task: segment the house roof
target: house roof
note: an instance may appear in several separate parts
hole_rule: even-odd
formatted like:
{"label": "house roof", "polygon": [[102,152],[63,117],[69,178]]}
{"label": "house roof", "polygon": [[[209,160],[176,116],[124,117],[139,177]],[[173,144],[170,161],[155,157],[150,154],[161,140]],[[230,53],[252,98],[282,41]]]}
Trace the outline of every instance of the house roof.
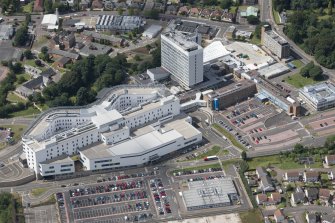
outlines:
{"label": "house roof", "polygon": [[275,192],[276,193],[271,193],[271,197],[274,201],[279,202],[281,201],[281,195],[279,193]]}
{"label": "house roof", "polygon": [[40,75],[46,77],[50,77],[56,74],[56,72],[51,68],[46,69],[48,70],[42,71]]}
{"label": "house roof", "polygon": [[274,216],[277,218],[282,217],[284,217],[284,214],[282,210],[278,209],[274,212]]}
{"label": "house roof", "polygon": [[306,218],[309,219],[309,222],[316,222],[316,217],[315,213],[308,213],[307,215],[306,213]]}
{"label": "house roof", "polygon": [[190,9],[190,13],[195,14],[199,14],[201,10],[202,9],[199,9],[195,7],[194,7]]}
{"label": "house roof", "polygon": [[67,57],[64,57],[64,56],[60,58],[57,62],[60,64],[64,65],[68,63],[69,63],[69,62],[71,59]]}
{"label": "house roof", "polygon": [[259,201],[266,202],[268,198],[266,194],[257,194],[256,197],[257,197]]}
{"label": "house roof", "polygon": [[330,162],[334,162],[335,160],[335,155],[327,155],[326,157],[329,163]]}
{"label": "house roof", "polygon": [[304,200],[305,196],[306,195],[302,192],[295,192],[293,193],[292,194],[293,198],[295,202],[299,202]]}
{"label": "house roof", "polygon": [[61,50],[53,49],[51,51],[50,49],[50,54],[54,54],[70,58],[71,59],[75,59],[75,60],[79,59],[79,54],[69,52]]}
{"label": "house roof", "polygon": [[259,175],[267,175],[267,172],[264,167],[256,167],[256,171],[258,174]]}
{"label": "house roof", "polygon": [[330,197],[330,190],[328,189],[320,188],[319,191],[319,197],[328,198]]}
{"label": "house roof", "polygon": [[189,8],[187,6],[183,6],[179,8],[179,13],[184,12],[189,12]]}
{"label": "house roof", "polygon": [[287,177],[299,177],[300,173],[301,172],[295,171],[289,171],[291,172],[286,172]]}
{"label": "house roof", "polygon": [[261,179],[261,181],[263,185],[263,187],[269,187],[273,186],[271,179],[269,176],[262,176]]}
{"label": "house roof", "polygon": [[319,192],[317,188],[308,188],[304,191],[306,192],[306,196],[311,197],[317,197]]}
{"label": "house roof", "polygon": [[319,172],[315,171],[306,171],[305,174],[306,177],[309,178],[319,177]]}

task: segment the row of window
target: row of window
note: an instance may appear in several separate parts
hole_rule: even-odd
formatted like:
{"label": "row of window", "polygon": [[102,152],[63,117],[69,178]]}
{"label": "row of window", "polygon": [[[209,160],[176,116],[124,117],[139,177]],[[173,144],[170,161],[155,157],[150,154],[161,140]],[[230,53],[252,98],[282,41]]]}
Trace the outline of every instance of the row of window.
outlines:
{"label": "row of window", "polygon": [[103,160],[95,161],[95,163],[100,163],[111,162],[112,160],[113,159],[109,159],[107,160]]}
{"label": "row of window", "polygon": [[100,167],[111,166],[120,165],[120,162],[117,163],[105,164],[100,165],[102,166]]}

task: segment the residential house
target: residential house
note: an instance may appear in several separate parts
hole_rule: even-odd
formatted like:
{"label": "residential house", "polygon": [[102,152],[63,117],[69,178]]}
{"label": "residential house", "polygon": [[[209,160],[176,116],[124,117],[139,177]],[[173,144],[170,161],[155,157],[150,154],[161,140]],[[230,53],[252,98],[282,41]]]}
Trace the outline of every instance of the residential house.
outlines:
{"label": "residential house", "polygon": [[201,17],[206,18],[210,18],[210,16],[212,12],[212,10],[208,9],[203,9],[200,14]]}
{"label": "residential house", "polygon": [[279,223],[284,222],[285,218],[285,216],[282,210],[278,209],[274,212],[274,219],[276,223]]}
{"label": "residential house", "polygon": [[190,11],[189,16],[196,17],[198,17],[200,15],[201,11],[201,9],[196,7],[194,7],[190,9]]}
{"label": "residential house", "polygon": [[80,0],[79,5],[80,9],[82,10],[86,10],[86,9],[90,8],[90,0]]}
{"label": "residential house", "polygon": [[275,189],[272,182],[271,178],[268,176],[262,176],[260,179],[260,184],[259,188],[263,191],[266,192],[270,192],[275,190]]}
{"label": "residential house", "polygon": [[189,10],[190,10],[188,6],[183,6],[179,8],[178,14],[181,15],[188,15],[189,14]]}
{"label": "residential house", "polygon": [[317,215],[316,217],[315,213],[306,213],[306,219],[307,223],[317,223]]}
{"label": "residential house", "polygon": [[37,78],[32,79],[24,83],[15,90],[16,92],[25,97],[29,97],[31,95],[36,91],[41,90],[45,87],[52,81],[51,77],[56,74],[52,68],[50,68],[40,74]]}
{"label": "residential house", "polygon": [[313,201],[318,199],[318,196],[319,192],[317,188],[306,188],[305,191],[305,195],[307,198],[309,202]]}
{"label": "residential house", "polygon": [[166,14],[175,15],[176,15],[178,11],[178,7],[175,5],[168,5],[166,9]]}
{"label": "residential house", "polygon": [[71,63],[72,62],[70,58],[66,57],[62,57],[56,61],[55,64],[57,66],[61,68],[65,68],[66,65]]}
{"label": "residential house", "polygon": [[106,45],[111,45],[115,47],[120,47],[124,46],[125,42],[125,39],[116,37],[114,36],[103,34],[92,31],[85,30],[82,34],[88,37],[88,38],[91,42],[95,42]]}
{"label": "residential house", "polygon": [[301,191],[297,192],[293,192],[291,195],[291,203],[295,205],[302,203],[306,202],[305,201],[305,193]]}
{"label": "residential house", "polygon": [[333,165],[335,164],[335,155],[328,155],[326,156],[325,157],[325,162],[328,166]]}
{"label": "residential house", "polygon": [[67,57],[71,59],[73,61],[78,60],[80,57],[80,55],[74,52],[62,51],[64,50],[51,49],[53,50],[49,50],[49,54],[53,56]]}
{"label": "residential house", "polygon": [[115,3],[109,0],[105,0],[103,1],[104,9],[109,10],[114,10],[115,8]]}
{"label": "residential house", "polygon": [[264,176],[267,176],[268,174],[268,173],[264,167],[256,167],[256,174],[258,178],[259,179]]}
{"label": "residential house", "polygon": [[300,181],[301,177],[301,174],[297,171],[292,171],[288,172],[285,172],[284,176],[284,180],[289,182],[293,182]]}
{"label": "residential house", "polygon": [[321,217],[321,221],[322,219],[321,223],[335,223],[335,216],[327,214],[328,215],[322,215]]}
{"label": "residential house", "polygon": [[222,12],[221,10],[214,10],[214,12],[213,10],[210,16],[210,17],[212,20],[216,20],[220,21],[221,20]]}
{"label": "residential house", "polygon": [[267,195],[262,193],[263,194],[257,194],[256,197],[256,201],[258,205],[268,204],[267,203],[268,199]]}
{"label": "residential house", "polygon": [[307,171],[303,173],[303,178],[304,182],[315,182],[319,181],[319,172],[315,171]]}
{"label": "residential house", "polygon": [[249,186],[257,186],[257,180],[252,178],[248,178],[247,181]]}
{"label": "residential house", "polygon": [[224,9],[222,13],[221,21],[232,22],[233,22],[234,18],[234,14],[229,12],[229,11],[228,9]]}
{"label": "residential house", "polygon": [[328,189],[320,188],[319,191],[319,199],[324,202],[327,203],[328,203],[328,202],[330,198],[330,190]]}
{"label": "residential house", "polygon": [[268,202],[274,205],[277,204],[279,204],[280,203],[282,198],[280,194],[281,193],[275,192],[273,194],[272,192],[269,198],[269,201]]}
{"label": "residential house", "polygon": [[98,10],[103,11],[104,7],[104,6],[101,0],[93,0],[92,4],[91,6],[93,10],[97,10],[98,12]]}
{"label": "residential house", "polygon": [[115,4],[115,9],[120,9],[127,10],[128,6],[125,2],[121,1],[122,2],[117,2],[113,3]]}

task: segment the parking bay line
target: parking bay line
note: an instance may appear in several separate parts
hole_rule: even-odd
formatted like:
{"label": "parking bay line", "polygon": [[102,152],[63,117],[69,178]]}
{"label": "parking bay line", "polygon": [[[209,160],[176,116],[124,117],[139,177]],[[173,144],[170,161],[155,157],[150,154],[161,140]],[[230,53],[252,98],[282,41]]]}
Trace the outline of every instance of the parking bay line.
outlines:
{"label": "parking bay line", "polygon": [[129,200],[117,202],[111,203],[100,204],[87,206],[83,207],[79,207],[73,208],[73,210],[77,210],[81,211],[79,210],[83,208],[88,208],[97,207],[109,205],[117,205],[125,203],[136,202],[144,201],[148,201],[148,198],[145,198],[141,199]]}

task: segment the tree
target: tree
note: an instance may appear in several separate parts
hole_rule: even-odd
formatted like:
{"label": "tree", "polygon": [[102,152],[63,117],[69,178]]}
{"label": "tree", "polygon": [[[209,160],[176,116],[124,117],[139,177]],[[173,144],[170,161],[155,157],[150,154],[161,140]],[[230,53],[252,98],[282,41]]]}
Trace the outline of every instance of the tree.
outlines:
{"label": "tree", "polygon": [[158,19],[159,17],[159,11],[155,9],[150,9],[152,10],[148,10],[144,11],[144,15],[146,18],[153,19]]}
{"label": "tree", "polygon": [[224,9],[229,9],[232,5],[233,4],[232,0],[222,0],[221,3],[221,8]]}
{"label": "tree", "polygon": [[27,26],[22,26],[18,29],[17,29],[15,37],[13,43],[14,46],[25,46],[26,42],[28,38],[28,30]]}
{"label": "tree", "polygon": [[333,0],[329,0],[328,7],[328,15],[332,15],[332,14],[333,10],[332,12],[333,7],[334,3],[333,5]]}
{"label": "tree", "polygon": [[51,0],[45,0],[43,1],[44,5],[44,11],[47,13],[53,13],[52,2]]}
{"label": "tree", "polygon": [[37,59],[37,60],[34,61],[37,66],[42,66],[42,62],[41,61]]}
{"label": "tree", "polygon": [[247,159],[247,153],[244,151],[242,151],[241,156],[242,159],[245,160]]}
{"label": "tree", "polygon": [[122,8],[118,8],[117,11],[118,11],[118,15],[123,15],[124,10]]}
{"label": "tree", "polygon": [[139,55],[135,55],[134,57],[135,61],[141,61],[141,59]]}
{"label": "tree", "polygon": [[45,46],[44,45],[41,49],[41,53],[45,54],[48,53],[48,48]]}
{"label": "tree", "polygon": [[249,15],[247,18],[248,23],[251,24],[255,25],[259,23],[259,21],[258,17],[253,15]]}
{"label": "tree", "polygon": [[24,76],[20,76],[17,81],[19,85],[20,84],[21,84],[25,82],[26,80]]}
{"label": "tree", "polygon": [[131,16],[135,15],[134,8],[133,7],[129,7],[128,10],[128,15]]}
{"label": "tree", "polygon": [[27,59],[32,59],[33,56],[31,50],[28,49],[24,51],[24,57]]}
{"label": "tree", "polygon": [[310,78],[311,76],[313,79],[314,80],[318,80],[322,79],[322,77],[323,71],[321,67],[319,66],[314,65],[309,71]]}

